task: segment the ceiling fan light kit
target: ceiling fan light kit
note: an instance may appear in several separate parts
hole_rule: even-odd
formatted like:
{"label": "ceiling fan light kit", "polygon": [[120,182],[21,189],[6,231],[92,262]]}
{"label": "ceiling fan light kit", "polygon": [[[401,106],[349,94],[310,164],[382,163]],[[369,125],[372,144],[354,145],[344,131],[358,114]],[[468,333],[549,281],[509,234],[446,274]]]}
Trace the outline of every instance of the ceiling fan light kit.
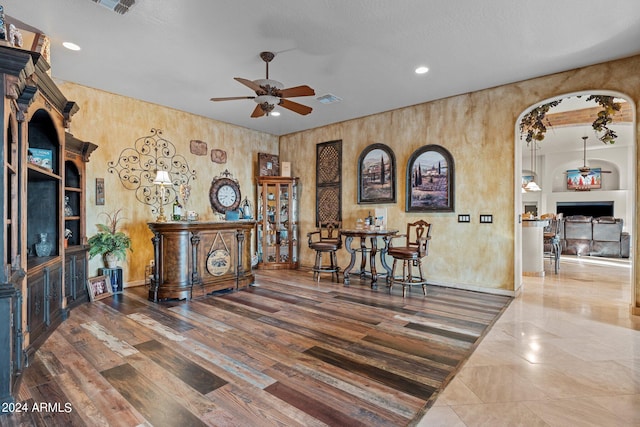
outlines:
{"label": "ceiling fan light kit", "polygon": [[237,97],[211,98],[211,101],[223,101],[245,99],[252,99],[258,104],[253,111],[251,115],[252,118],[257,118],[265,115],[269,116],[277,105],[301,115],[306,115],[312,112],[312,108],[302,104],[286,99],[293,97],[314,96],[315,92],[311,87],[304,85],[287,88],[280,82],[269,78],[269,64],[276,55],[271,52],[260,52],[260,57],[266,64],[266,79],[250,80],[238,77],[234,77],[235,80],[251,89],[255,92],[255,96]]}

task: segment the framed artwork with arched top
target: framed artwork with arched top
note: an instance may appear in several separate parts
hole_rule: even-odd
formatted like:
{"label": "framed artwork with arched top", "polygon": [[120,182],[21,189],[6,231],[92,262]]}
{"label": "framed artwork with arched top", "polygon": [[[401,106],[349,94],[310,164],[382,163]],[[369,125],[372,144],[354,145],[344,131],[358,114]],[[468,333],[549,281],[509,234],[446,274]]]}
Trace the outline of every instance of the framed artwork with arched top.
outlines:
{"label": "framed artwork with arched top", "polygon": [[358,163],[358,204],[377,203],[396,203],[396,168],[394,152],[386,144],[376,143],[365,148],[360,155]]}
{"label": "framed artwork with arched top", "polygon": [[437,145],[427,145],[420,148],[413,153],[408,161],[406,183],[406,211],[454,212],[454,163],[452,155],[444,147]]}

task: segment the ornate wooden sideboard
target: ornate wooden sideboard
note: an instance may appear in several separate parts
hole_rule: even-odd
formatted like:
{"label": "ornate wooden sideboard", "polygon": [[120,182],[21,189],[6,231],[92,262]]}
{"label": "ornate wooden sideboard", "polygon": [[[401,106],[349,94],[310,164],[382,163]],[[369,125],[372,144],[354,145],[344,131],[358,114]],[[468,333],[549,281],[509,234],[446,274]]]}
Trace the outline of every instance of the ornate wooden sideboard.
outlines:
{"label": "ornate wooden sideboard", "polygon": [[254,282],[251,264],[251,231],[254,227],[255,221],[242,220],[236,221],[190,222],[185,221],[175,222],[156,222],[147,224],[154,234],[153,238],[155,267],[149,292],[149,300],[156,301],[167,299],[182,299],[203,296],[215,291],[227,289],[237,289],[248,286]]}

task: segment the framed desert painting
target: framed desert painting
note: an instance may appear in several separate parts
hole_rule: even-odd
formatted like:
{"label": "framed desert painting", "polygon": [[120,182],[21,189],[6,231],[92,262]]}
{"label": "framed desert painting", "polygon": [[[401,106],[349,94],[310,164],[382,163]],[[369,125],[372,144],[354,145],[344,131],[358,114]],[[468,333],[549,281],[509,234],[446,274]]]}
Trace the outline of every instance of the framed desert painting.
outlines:
{"label": "framed desert painting", "polygon": [[395,157],[392,150],[388,146],[379,143],[371,145],[364,149],[359,158],[358,165],[358,204],[377,203],[394,203],[396,200],[396,172]]}
{"label": "framed desert painting", "polygon": [[578,170],[567,170],[567,190],[583,190],[600,189],[602,184],[601,168],[592,168],[586,172]]}
{"label": "framed desert painting", "polygon": [[426,145],[417,150],[411,155],[407,166],[406,211],[433,211],[450,212],[454,211],[454,164],[452,155],[443,147],[436,145]]}

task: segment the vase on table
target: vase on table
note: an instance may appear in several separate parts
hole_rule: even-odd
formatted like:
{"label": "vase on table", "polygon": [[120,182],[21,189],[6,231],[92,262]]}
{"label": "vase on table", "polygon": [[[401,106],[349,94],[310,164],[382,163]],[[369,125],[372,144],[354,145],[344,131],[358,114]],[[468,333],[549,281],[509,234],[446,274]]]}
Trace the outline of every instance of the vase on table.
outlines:
{"label": "vase on table", "polygon": [[36,254],[38,257],[42,257],[49,256],[51,253],[52,247],[52,243],[47,240],[47,233],[39,233],[39,242],[35,244]]}

